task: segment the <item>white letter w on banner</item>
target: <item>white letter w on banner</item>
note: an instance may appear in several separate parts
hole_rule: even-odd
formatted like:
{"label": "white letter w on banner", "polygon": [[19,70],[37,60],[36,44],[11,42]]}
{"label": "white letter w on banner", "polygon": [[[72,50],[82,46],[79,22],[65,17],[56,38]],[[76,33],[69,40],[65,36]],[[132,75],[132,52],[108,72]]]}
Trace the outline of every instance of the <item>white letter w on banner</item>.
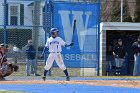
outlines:
{"label": "white letter w on banner", "polygon": [[[76,26],[78,38],[79,46],[80,46],[80,50],[84,50],[83,49],[85,38],[88,28],[89,17],[92,15],[92,12],[90,11],[85,12],[81,11],[68,11],[60,10],[58,13],[60,14],[63,28],[65,39],[67,42],[71,42],[72,38],[73,30],[73,22],[72,24],[70,23],[74,21],[75,18],[76,20],[76,24],[77,24]],[[74,16],[73,17],[72,21],[71,19],[70,21],[70,15]],[[85,16],[85,20],[84,21],[83,16]],[[84,32],[84,36],[83,34]]]}

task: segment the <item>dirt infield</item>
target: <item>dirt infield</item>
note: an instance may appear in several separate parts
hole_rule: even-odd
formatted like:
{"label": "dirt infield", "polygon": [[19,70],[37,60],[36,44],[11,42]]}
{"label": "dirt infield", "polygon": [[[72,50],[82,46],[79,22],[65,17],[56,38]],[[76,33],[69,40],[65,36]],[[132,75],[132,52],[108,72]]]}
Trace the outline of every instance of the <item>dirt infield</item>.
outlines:
{"label": "dirt infield", "polygon": [[89,85],[104,86],[108,86],[119,87],[123,87],[136,88],[140,88],[140,81],[138,80],[73,80],[69,81],[57,80],[45,80],[47,81],[39,80],[17,80],[17,81],[15,80],[13,81],[0,81],[0,84],[82,84]]}

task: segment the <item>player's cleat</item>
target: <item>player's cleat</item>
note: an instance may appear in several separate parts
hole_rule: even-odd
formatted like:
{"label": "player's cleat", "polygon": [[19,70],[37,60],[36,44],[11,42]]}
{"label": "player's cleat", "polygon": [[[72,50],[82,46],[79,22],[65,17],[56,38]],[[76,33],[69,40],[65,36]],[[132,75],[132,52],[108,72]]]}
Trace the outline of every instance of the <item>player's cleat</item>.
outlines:
{"label": "player's cleat", "polygon": [[34,75],[36,76],[40,76],[42,75],[36,74]]}
{"label": "player's cleat", "polygon": [[66,77],[66,81],[70,81],[70,77]]}
{"label": "player's cleat", "polygon": [[6,80],[4,77],[2,77],[1,76],[0,81]]}
{"label": "player's cleat", "polygon": [[42,78],[44,82],[46,79],[46,77],[44,76]]}
{"label": "player's cleat", "polygon": [[26,76],[31,76],[29,74]]}

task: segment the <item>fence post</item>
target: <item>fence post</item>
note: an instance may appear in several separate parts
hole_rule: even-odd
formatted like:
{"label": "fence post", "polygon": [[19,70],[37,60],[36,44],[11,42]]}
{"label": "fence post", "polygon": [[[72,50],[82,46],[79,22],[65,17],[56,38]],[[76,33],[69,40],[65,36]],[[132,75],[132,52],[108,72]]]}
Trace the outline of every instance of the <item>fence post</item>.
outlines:
{"label": "fence post", "polygon": [[[53,15],[52,6],[52,2],[53,4],[52,0],[46,0],[45,3],[45,27],[44,25],[45,29],[45,43],[47,41],[47,37],[49,37],[49,33],[51,28],[53,25],[52,21],[53,19]],[[44,59],[44,66],[46,63],[46,52],[45,54],[45,59],[44,57],[45,61]],[[51,68],[48,73],[49,76],[51,76]]]}
{"label": "fence post", "polygon": [[100,0],[98,0],[98,10],[97,8],[98,16],[98,20],[97,18],[98,22],[97,25],[98,23],[98,31],[97,29],[98,33],[98,56],[97,54],[98,58],[98,63],[97,72],[97,76],[100,76]]}
{"label": "fence post", "polygon": [[4,46],[6,43],[6,24],[7,26],[6,21],[6,14],[7,16],[6,12],[6,8],[7,0],[4,0]]}
{"label": "fence post", "polygon": [[[32,35],[33,45],[34,45],[37,52],[36,55],[36,61],[37,63],[38,51],[38,40],[39,32],[40,18],[40,10],[41,6],[40,5],[40,1],[36,1],[34,2],[34,6],[33,19],[33,28]],[[32,70],[31,72],[33,72]]]}

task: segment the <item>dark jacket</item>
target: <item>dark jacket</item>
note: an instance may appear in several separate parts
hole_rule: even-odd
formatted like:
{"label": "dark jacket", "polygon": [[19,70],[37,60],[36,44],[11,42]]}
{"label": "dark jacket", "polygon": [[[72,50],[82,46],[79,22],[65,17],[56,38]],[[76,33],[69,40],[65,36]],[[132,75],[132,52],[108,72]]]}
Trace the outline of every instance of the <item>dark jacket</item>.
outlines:
{"label": "dark jacket", "polygon": [[117,44],[114,48],[113,51],[116,55],[118,55],[119,58],[124,58],[126,53],[126,52],[123,46],[121,46]]}
{"label": "dark jacket", "polygon": [[0,51],[0,53],[2,57],[0,60],[0,62],[3,62],[1,63],[6,62],[7,62],[7,60],[4,54]]}
{"label": "dark jacket", "polygon": [[140,53],[140,43],[136,42],[134,42],[132,46],[133,55],[134,54]]}
{"label": "dark jacket", "polygon": [[36,55],[36,51],[33,45],[27,45],[26,54],[27,54],[27,58],[30,59],[35,59]]}

